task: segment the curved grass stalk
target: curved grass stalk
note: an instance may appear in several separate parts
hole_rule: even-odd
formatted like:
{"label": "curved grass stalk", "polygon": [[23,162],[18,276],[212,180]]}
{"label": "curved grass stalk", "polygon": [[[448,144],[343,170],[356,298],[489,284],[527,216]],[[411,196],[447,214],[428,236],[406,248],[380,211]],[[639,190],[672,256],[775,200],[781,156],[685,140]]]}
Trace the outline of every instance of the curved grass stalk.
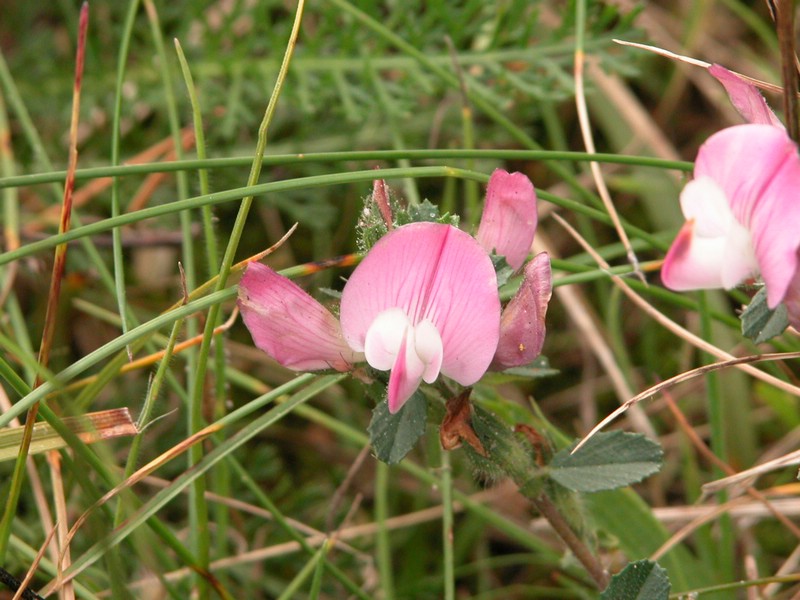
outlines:
{"label": "curved grass stalk", "polygon": [[[384,150],[325,152],[290,154],[276,154],[263,157],[262,166],[296,165],[321,162],[330,163],[361,161],[387,161],[404,159],[415,160],[479,159],[584,162],[593,160],[600,163],[619,164],[634,166],[676,170],[689,173],[693,168],[693,163],[652,157],[604,153],[590,154],[585,152],[554,150],[440,149],[410,149],[406,150]],[[180,171],[247,167],[252,164],[252,156],[218,158],[194,159],[85,168],[75,171],[76,182],[100,178]],[[0,177],[0,188],[21,187],[63,181],[67,171],[55,171],[50,168],[41,173]]]}
{"label": "curved grass stalk", "polygon": [[273,408],[244,427],[203,457],[192,470],[186,471],[177,477],[169,487],[161,490],[129,517],[122,525],[94,544],[64,572],[62,578],[52,582],[45,587],[42,593],[50,593],[56,587],[70,580],[102,557],[103,553],[117,545],[193,482],[197,478],[203,476],[220,461],[255,436],[325,389],[340,382],[346,374],[324,376],[319,378],[312,375],[303,375],[249,403],[219,420],[213,426],[221,428],[259,409],[265,404],[276,400],[289,391],[312,381],[307,387],[296,393],[289,399]]}
{"label": "curved grass stalk", "polygon": [[[59,244],[108,231],[113,228],[194,208],[219,204],[256,195],[285,191],[351,183],[373,181],[375,176],[375,170],[363,170],[264,183],[194,197],[164,205],[155,206],[74,228],[68,232],[30,243],[18,249],[0,255],[0,266],[51,248]],[[384,179],[411,177],[451,177],[475,180],[484,183],[489,182],[486,174],[445,166],[427,167],[415,167],[408,169],[397,168],[383,169],[380,173]],[[601,211],[572,200],[566,199],[540,190],[536,193],[540,198],[572,211],[589,216],[605,223],[610,222],[608,215]],[[666,243],[650,233],[639,228],[625,224],[630,233],[647,241],[657,248],[666,248]]]}
{"label": "curved grass stalk", "polygon": [[[88,22],[88,5],[85,1],[81,9],[75,63],[75,75],[73,89],[71,120],[69,136],[69,156],[67,174],[64,186],[59,232],[64,233],[70,229],[72,213],[72,200],[74,189],[74,174],[77,167],[78,155],[77,146],[80,115],[80,103]],[[0,563],[4,562],[13,520],[15,516],[24,477],[25,466],[33,434],[33,430],[39,408],[38,402],[34,402],[29,407],[17,458],[14,468],[2,518],[0,522]],[[38,363],[47,369],[55,330],[62,283],[66,266],[67,244],[56,246],[41,342],[38,357]],[[62,500],[63,488],[60,478],[53,483],[57,507]],[[68,597],[73,597],[74,593],[71,585],[67,591]],[[38,375],[34,387],[41,385],[42,381]],[[54,467],[51,472],[57,472]]]}
{"label": "curved grass stalk", "polygon": [[[248,186],[254,186],[259,179],[263,157],[267,147],[267,135],[288,70],[299,33],[305,4],[304,0],[299,0],[292,29],[278,77],[259,129],[257,145],[248,180]],[[201,412],[206,382],[206,374],[214,328],[219,320],[220,307],[217,303],[209,308],[203,340],[199,349],[194,376],[191,380],[190,395],[190,433],[194,433],[204,423]],[[243,197],[219,270],[216,291],[221,291],[225,287],[254,197],[253,193]],[[193,485],[192,509],[190,513],[191,521],[200,528],[207,522],[207,507],[204,496],[205,486],[205,478],[197,477]],[[208,566],[210,542],[207,533],[198,539],[197,550],[204,565]],[[202,448],[198,448],[190,454],[189,468],[194,468],[202,459]],[[201,596],[205,592],[201,589]]]}
{"label": "curved grass stalk", "polygon": [[[592,133],[584,86],[584,66],[585,62],[584,45],[586,22],[586,0],[577,0],[576,7],[576,35],[574,61],[575,98],[580,129],[587,152],[595,155],[596,149]],[[644,277],[641,272],[638,260],[612,200],[598,163],[592,160],[589,165],[595,184],[601,199],[613,223],[615,230],[626,250],[629,262],[640,279],[644,282]]]}
{"label": "curved grass stalk", "polygon": [[[182,307],[159,316],[134,328],[73,363],[56,375],[60,384],[67,383],[92,366],[126,348],[128,344],[152,333],[163,327],[213,305],[235,298],[237,291],[234,286],[211,294],[203,298],[189,303]],[[20,415],[36,402],[44,400],[46,396],[56,390],[56,383],[46,382],[21,399],[8,411],[0,415],[0,427],[4,427],[15,417]]]}
{"label": "curved grass stalk", "polygon": [[[124,78],[134,23],[140,0],[130,0],[123,27],[118,58],[111,132],[111,166],[117,166],[120,162],[122,105]],[[114,285],[123,333],[127,332],[129,328],[126,297],[124,261],[122,251],[121,228],[114,228],[112,232],[112,251],[114,274]],[[120,205],[119,181],[115,176],[112,180],[111,191],[111,216],[116,217],[121,214]]]}

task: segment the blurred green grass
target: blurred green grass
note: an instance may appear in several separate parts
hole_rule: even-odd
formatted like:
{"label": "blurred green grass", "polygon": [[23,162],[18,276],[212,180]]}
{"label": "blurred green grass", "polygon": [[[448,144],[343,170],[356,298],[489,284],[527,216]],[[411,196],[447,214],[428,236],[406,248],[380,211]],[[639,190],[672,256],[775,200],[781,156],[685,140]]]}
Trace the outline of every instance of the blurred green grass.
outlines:
{"label": "blurred green grass", "polygon": [[[105,557],[98,543],[142,504],[155,508],[159,523],[135,527],[118,552],[122,560],[97,562],[78,577],[78,597],[95,597],[114,583],[115,597],[153,597],[133,584],[196,564],[198,539],[209,543],[213,574],[232,597],[279,598],[314,556],[285,546],[308,528],[377,526],[325,555],[319,587],[306,580],[294,597],[340,598],[362,588],[363,597],[438,598],[444,589],[440,514],[426,513],[440,505],[440,459],[435,422],[418,448],[381,483],[368,456],[334,508],[330,503],[362,447],[371,407],[357,381],[312,377],[301,381],[254,349],[240,322],[220,338],[197,408],[210,423],[283,385],[309,385],[309,398],[277,394],[276,419],[235,449],[232,440],[267,409],[242,418],[202,446],[201,462],[216,451],[223,457],[206,472],[209,492],[247,504],[228,506],[209,497],[208,527],[193,532],[187,494],[161,501],[154,484],[139,484],[106,514],[98,510],[72,542],[72,559]],[[331,2],[307,6],[301,36],[269,133],[268,154],[458,148],[583,150],[573,100],[574,2],[357,3]],[[600,152],[691,160],[699,142],[731,121],[723,93],[708,96],[698,77],[663,60],[612,44],[614,36],[654,43],[777,81],[778,64],[768,15],[761,3],[651,3],[620,12],[609,3],[589,2],[586,51],[610,81],[589,76],[589,106]],[[293,7],[281,1],[156,4],[180,127],[191,127],[191,108],[170,40],[181,40],[202,109],[208,157],[252,156],[260,123],[291,28]],[[78,8],[65,0],[56,4],[10,3],[0,20],[0,104],[10,141],[0,177],[47,172],[65,167]],[[484,501],[456,511],[454,537],[455,589],[460,598],[592,598],[590,581],[547,530],[529,525],[533,514],[524,502],[501,488]],[[590,499],[605,562],[612,571],[655,550],[677,525],[659,524],[657,508],[690,506],[714,472],[686,441],[659,399],[645,407],[668,455],[663,473],[628,493]],[[527,405],[531,396],[554,430],[569,438],[579,435],[621,401],[569,308],[556,298],[551,305],[545,351],[557,377],[485,387],[480,393],[505,405],[510,417],[542,426]],[[257,196],[236,255],[241,260],[275,243],[295,221],[300,228],[268,261],[278,269],[355,251],[354,225],[369,182],[295,188]],[[554,222],[542,216],[540,234],[574,271],[588,264],[598,277],[577,287],[585,309],[633,392],[708,360],[631,306]],[[147,323],[181,298],[177,261],[195,273],[198,286],[219,265],[206,262],[200,210],[182,217],[175,211],[121,230],[126,305],[135,322]],[[744,558],[753,557],[760,576],[773,575],[797,543],[771,519],[759,524],[717,521],[705,526],[664,559],[676,591],[749,577]],[[86,311],[85,304],[118,313],[118,298],[110,281],[113,239],[105,232],[70,247],[66,287],[50,369],[57,375],[120,337],[119,324]],[[737,469],[792,448],[795,399],[736,372],[718,376],[729,459]],[[92,3],[81,111],[79,168],[110,165],[117,66],[128,5]],[[599,205],[584,163],[522,159],[502,158],[297,161],[263,168],[262,183],[331,175],[376,167],[446,165],[486,174],[500,164],[526,172],[540,189],[595,209]],[[169,107],[150,24],[141,6],[133,22],[121,101],[120,156],[123,162],[170,138]],[[0,332],[17,345],[2,343],[2,359],[30,384],[49,282],[50,252],[41,252],[2,268]],[[608,182],[624,220],[667,243],[681,221],[676,197],[684,177],[678,171],[633,165],[607,166]],[[143,432],[140,465],[188,438],[196,350],[188,350],[165,365],[163,390],[152,398],[156,420]],[[60,185],[4,187],[3,239],[6,251],[16,235],[26,244],[56,233]],[[64,453],[64,489],[73,519],[121,479],[131,440],[122,439],[89,448],[109,470],[105,477],[79,453]],[[127,405],[137,415],[152,385],[150,368],[121,376],[105,359],[90,366],[109,380],[87,391],[61,394],[48,402],[58,415]],[[137,197],[148,206],[167,205],[203,193],[193,170],[183,190],[174,175],[126,175],[117,181],[123,213]],[[27,483],[2,567],[21,576],[48,533]],[[474,179],[412,177],[390,183],[407,198],[427,198],[463,213]],[[625,262],[611,226],[562,207],[560,211],[616,266]],[[707,388],[697,381],[672,391],[694,426],[707,438]],[[658,277],[648,273],[653,305],[699,332],[699,305],[656,293]],[[485,487],[457,450],[451,462],[457,502]],[[113,210],[107,187],[90,194],[76,212],[82,223],[103,222]],[[472,143],[467,144],[458,81],[444,36],[450,36],[470,94]],[[209,190],[219,193],[246,185],[247,168],[209,169]],[[237,208],[232,201],[213,207],[215,235],[223,248],[234,226]],[[185,572],[164,586],[172,598],[214,594]],[[754,352],[728,320],[713,331],[713,342],[728,350]],[[336,268],[302,278],[307,289],[339,288],[348,271]],[[661,134],[677,156],[662,155],[652,136],[626,119],[634,108],[642,108],[649,128]],[[741,300],[710,293],[707,311],[731,316]],[[640,260],[658,260],[664,249],[633,234]],[[189,472],[184,458],[161,467],[156,475],[172,482]],[[790,468],[764,478],[761,489],[795,482]],[[12,465],[0,462],[0,499],[5,497]],[[796,369],[771,365],[764,369],[795,382]],[[47,497],[53,492],[45,462],[36,461]],[[166,337],[151,337],[140,354],[165,348]],[[797,339],[787,336],[774,343],[779,350],[797,349]],[[725,530],[734,534],[729,553],[717,547]],[[13,403],[21,397],[5,377],[3,388]],[[54,575],[52,569],[34,580],[36,589]],[[264,508],[294,520],[267,519]],[[204,313],[188,321],[201,331]],[[387,515],[375,514],[381,496]]]}

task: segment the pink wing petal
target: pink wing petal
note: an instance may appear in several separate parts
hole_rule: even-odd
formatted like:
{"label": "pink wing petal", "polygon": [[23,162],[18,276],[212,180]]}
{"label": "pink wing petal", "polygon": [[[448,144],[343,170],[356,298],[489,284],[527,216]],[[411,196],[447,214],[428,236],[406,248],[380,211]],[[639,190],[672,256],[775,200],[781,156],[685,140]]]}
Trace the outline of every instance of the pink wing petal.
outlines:
{"label": "pink wing petal", "polygon": [[396,229],[384,236],[370,251],[351,276],[343,291],[341,307],[341,319],[344,336],[352,348],[363,351],[366,334],[375,318],[384,311],[393,308],[401,308],[409,317],[414,327],[428,317],[441,336],[443,351],[441,372],[464,385],[470,385],[479,379],[489,366],[495,351],[499,335],[500,305],[494,268],[486,252],[471,236],[449,225],[430,223],[413,223]]}
{"label": "pink wing petal", "polygon": [[243,319],[257,346],[281,364],[294,370],[316,370],[332,368],[341,371],[350,370],[353,363],[363,360],[363,355],[352,350],[346,343],[342,335],[340,324],[331,313],[293,282],[260,263],[251,263],[247,268],[239,286],[239,305]]}
{"label": "pink wing petal", "polygon": [[552,290],[552,280],[549,256],[545,253],[541,253],[525,266],[524,278],[519,290],[503,311],[501,318],[500,338],[497,349],[491,367],[497,371],[528,364],[540,354],[545,338],[545,317]]}
{"label": "pink wing petal", "polygon": [[515,270],[522,266],[529,251],[534,237],[537,221],[536,195],[533,184],[524,174],[517,172],[511,174],[498,168],[493,172],[488,185],[484,209],[476,238],[483,248],[489,253],[493,251],[497,254],[505,257],[508,264]]}
{"label": "pink wing petal", "polygon": [[734,107],[747,122],[755,124],[766,124],[782,128],[784,126],[767,104],[764,98],[757,88],[741,77],[718,64],[713,64],[708,69],[709,73],[717,79],[725,88]]}
{"label": "pink wing petal", "polygon": [[767,287],[769,306],[774,308],[783,298],[798,268],[798,251],[800,244],[800,161],[797,148],[782,129],[766,125],[740,125],[723,130],[714,135],[700,148],[695,166],[695,177],[709,176],[722,188],[730,203],[731,210],[736,220],[750,232],[758,265]]}
{"label": "pink wing petal", "polygon": [[735,218],[724,190],[709,176],[699,176],[687,184],[681,193],[680,202],[685,217],[694,223],[692,231],[694,238],[695,249],[702,250],[697,258],[712,267],[711,261],[720,256],[718,267],[722,288],[731,289],[746,279],[755,276],[759,271],[752,245],[752,237],[747,229]]}
{"label": "pink wing petal", "polygon": [[661,271],[661,278],[666,287],[677,291],[722,288],[722,266],[725,259],[724,250],[725,245],[723,237],[715,238],[701,238],[694,233],[694,220],[689,220],[683,226],[666,255]]}

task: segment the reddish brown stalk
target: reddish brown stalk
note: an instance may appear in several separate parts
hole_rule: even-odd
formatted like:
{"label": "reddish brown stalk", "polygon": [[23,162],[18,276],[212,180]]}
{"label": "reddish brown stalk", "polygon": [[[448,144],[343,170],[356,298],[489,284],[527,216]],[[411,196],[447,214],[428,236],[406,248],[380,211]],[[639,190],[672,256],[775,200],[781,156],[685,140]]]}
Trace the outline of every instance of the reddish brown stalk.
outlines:
{"label": "reddish brown stalk", "polygon": [[795,48],[795,0],[777,0],[775,14],[781,59],[782,75],[784,88],[783,101],[787,130],[791,139],[796,142],[800,141],[800,125],[797,100],[798,80],[797,60]]}
{"label": "reddish brown stalk", "polygon": [[[69,162],[65,184],[59,233],[64,233],[70,229],[72,202],[77,164],[77,146],[81,87],[85,53],[86,35],[88,24],[88,3],[84,2],[80,13],[79,26],[70,132]],[[56,247],[43,331],[38,360],[43,367],[47,367],[55,329],[61,286],[65,268],[67,245],[62,244]],[[11,492],[7,500],[1,526],[6,527],[15,514],[21,488],[21,482],[24,475],[24,465],[29,451],[33,430],[39,407],[37,402],[28,410],[25,426],[13,477]],[[6,540],[0,540],[0,557],[4,554]],[[43,382],[38,374],[34,386],[38,387]]]}

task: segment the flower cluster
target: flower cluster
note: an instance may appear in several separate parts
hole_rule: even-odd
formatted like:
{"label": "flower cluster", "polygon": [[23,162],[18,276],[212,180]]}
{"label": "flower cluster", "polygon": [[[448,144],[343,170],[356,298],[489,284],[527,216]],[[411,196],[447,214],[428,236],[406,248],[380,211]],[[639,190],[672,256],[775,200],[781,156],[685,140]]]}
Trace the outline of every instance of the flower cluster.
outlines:
{"label": "flower cluster", "polygon": [[537,226],[535,189],[525,175],[496,170],[490,178],[482,220],[475,238],[451,225],[424,221],[393,228],[369,250],[343,288],[339,319],[294,283],[261,263],[250,264],[240,282],[239,307],[257,346],[287,368],[303,371],[327,369],[346,371],[364,359],[374,370],[389,371],[388,398],[390,412],[397,413],[422,382],[432,383],[442,374],[465,386],[475,384],[489,368],[500,370],[527,364],[540,353],[545,333],[544,319],[551,292],[550,260],[544,252],[525,265],[523,281],[517,294],[505,308],[501,307],[496,272],[489,253],[501,255],[514,270],[524,266]]}
{"label": "flower cluster", "polygon": [[782,302],[787,306],[790,324],[800,329],[800,159],[797,146],[789,137],[759,92],[744,79],[716,64],[708,69],[725,87],[735,107],[749,123],[728,128],[713,135],[700,147],[695,164],[694,177],[685,187],[680,198],[682,211],[687,220],[668,252],[662,270],[662,280],[667,287],[676,290],[715,288],[729,289],[760,274],[766,286],[768,306],[773,309]]}

